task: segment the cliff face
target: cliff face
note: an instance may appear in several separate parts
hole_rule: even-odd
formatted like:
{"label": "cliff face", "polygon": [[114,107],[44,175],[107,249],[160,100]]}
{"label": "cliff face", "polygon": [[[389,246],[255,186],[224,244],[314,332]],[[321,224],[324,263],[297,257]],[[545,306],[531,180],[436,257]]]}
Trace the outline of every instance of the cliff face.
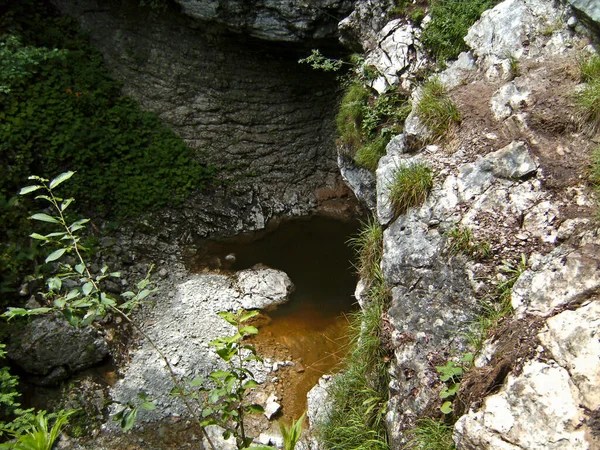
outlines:
{"label": "cliff face", "polygon": [[[598,449],[596,414],[598,410],[598,341],[594,332],[598,319],[598,269],[600,262],[600,238],[594,220],[594,195],[584,176],[598,139],[579,129],[573,95],[581,89],[576,61],[595,53],[588,44],[595,36],[577,23],[581,13],[543,0],[508,0],[483,14],[464,39],[470,48],[437,76],[460,113],[461,121],[448,136],[435,140],[416,109],[423,91],[419,87],[412,92],[413,109],[406,122],[403,134],[392,139],[379,163],[373,182],[344,158],[341,172],[385,228],[382,271],[393,292],[387,320],[393,325],[394,356],[387,419],[392,449],[403,448],[419,418],[440,416],[440,392],[444,385],[436,368],[473,350],[472,340],[506,280],[519,278],[508,291],[515,312],[481,335],[485,342],[470,372],[464,378],[451,415],[458,419],[453,436],[458,449]],[[420,29],[399,19],[382,28],[375,47],[367,56],[382,75],[372,83],[379,93],[400,83],[408,87],[421,57]],[[397,217],[390,206],[390,190],[397,169],[423,163],[433,170],[435,183],[425,202]],[[469,235],[464,251],[455,251],[457,232]],[[489,258],[477,257],[469,250],[484,244],[489,247]]]}
{"label": "cliff face", "polygon": [[297,63],[298,58],[306,54],[288,45],[266,43],[244,35],[231,33],[221,26],[197,21],[172,10],[156,11],[140,8],[136,2],[96,2],[84,0],[79,2],[57,1],[59,9],[77,19],[103,54],[114,75],[124,83],[124,92],[135,98],[143,108],[156,113],[193,147],[203,154],[203,160],[230,170],[227,182],[210,195],[201,195],[188,202],[184,212],[166,212],[161,228],[165,233],[178,235],[187,241],[193,236],[218,231],[224,233],[263,228],[269,218],[278,215],[300,215],[308,213],[329,200],[346,196],[348,192],[340,180],[336,164],[333,121],[336,99],[336,82],[333,76],[317,72]]}

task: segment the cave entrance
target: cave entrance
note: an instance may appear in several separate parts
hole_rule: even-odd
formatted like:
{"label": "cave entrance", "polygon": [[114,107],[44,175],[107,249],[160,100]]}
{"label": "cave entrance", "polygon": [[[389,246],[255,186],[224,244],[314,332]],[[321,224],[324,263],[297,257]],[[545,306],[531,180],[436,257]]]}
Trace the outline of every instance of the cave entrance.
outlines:
{"label": "cave entrance", "polygon": [[228,254],[234,253],[237,261],[227,269],[242,270],[260,263],[286,272],[297,288],[288,302],[273,311],[262,313],[258,320],[259,333],[253,340],[261,356],[273,361],[290,360],[296,364],[272,373],[270,379],[276,378],[282,411],[282,419],[288,422],[299,417],[306,409],[306,395],[322,375],[333,371],[345,354],[348,344],[348,313],[357,308],[353,293],[357,281],[352,264],[353,253],[346,241],[357,232],[359,223],[355,221],[346,222],[318,216],[309,218],[287,220],[271,231],[244,234],[224,239],[207,239],[197,242],[192,254],[187,254],[187,263],[194,272],[217,268]]}

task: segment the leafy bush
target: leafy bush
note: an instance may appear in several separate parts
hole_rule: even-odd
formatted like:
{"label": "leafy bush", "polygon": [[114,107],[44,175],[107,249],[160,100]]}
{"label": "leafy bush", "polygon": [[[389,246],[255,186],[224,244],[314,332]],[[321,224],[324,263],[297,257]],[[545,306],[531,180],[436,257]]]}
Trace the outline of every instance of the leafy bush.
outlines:
{"label": "leafy bush", "polygon": [[422,88],[421,95],[416,107],[417,114],[422,123],[430,130],[433,140],[439,139],[454,125],[460,123],[460,115],[456,107],[447,95],[445,87],[437,78],[433,78],[425,83]]}
{"label": "leafy bush", "polygon": [[411,207],[421,204],[426,198],[433,185],[433,179],[432,170],[424,164],[420,163],[414,163],[408,165],[402,166],[395,171],[391,181],[389,197],[395,216],[403,214]]}
{"label": "leafy bush", "polygon": [[463,51],[468,49],[464,39],[469,29],[480,17],[483,12],[499,3],[499,0],[434,0],[430,6],[431,21],[424,29],[421,40],[430,53],[440,62],[455,58]]}
{"label": "leafy bush", "polygon": [[576,102],[578,107],[581,120],[595,132],[600,128],[600,56],[596,55],[580,62],[580,77],[583,82],[587,83],[581,92],[576,95]]}

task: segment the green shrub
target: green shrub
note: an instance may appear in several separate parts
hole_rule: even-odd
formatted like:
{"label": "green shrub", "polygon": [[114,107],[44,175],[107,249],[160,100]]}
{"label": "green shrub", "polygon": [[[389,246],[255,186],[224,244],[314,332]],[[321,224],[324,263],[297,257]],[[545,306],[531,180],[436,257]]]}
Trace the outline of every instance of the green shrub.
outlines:
{"label": "green shrub", "polygon": [[594,133],[600,128],[600,56],[596,55],[580,62],[580,76],[581,80],[587,83],[583,90],[576,95],[576,102],[579,112],[580,118],[584,124],[590,127]]}
{"label": "green shrub", "polygon": [[499,3],[499,0],[434,0],[430,6],[431,22],[424,28],[421,40],[430,53],[440,62],[455,58],[463,51],[468,49],[464,39],[469,29],[480,17],[483,12]]}
{"label": "green shrub", "polygon": [[432,171],[427,165],[420,163],[414,163],[400,167],[397,169],[392,177],[389,196],[390,200],[395,216],[398,216],[404,213],[411,207],[421,204],[426,198],[433,185],[433,178]]}
{"label": "green shrub", "polygon": [[376,138],[372,141],[361,147],[357,151],[354,158],[357,164],[374,172],[377,168],[379,159],[386,154],[386,147],[390,139],[390,136],[381,136]]}
{"label": "green shrub", "polygon": [[433,141],[439,139],[454,125],[460,123],[460,115],[456,107],[452,101],[447,95],[445,87],[437,78],[433,78],[425,83],[422,88],[421,97],[418,102],[416,108],[416,112],[420,120],[430,130]]}

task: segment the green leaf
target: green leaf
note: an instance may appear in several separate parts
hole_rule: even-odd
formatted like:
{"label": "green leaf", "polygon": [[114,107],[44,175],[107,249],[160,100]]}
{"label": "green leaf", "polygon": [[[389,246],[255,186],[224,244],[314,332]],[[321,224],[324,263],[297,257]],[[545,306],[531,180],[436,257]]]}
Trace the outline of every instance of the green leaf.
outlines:
{"label": "green leaf", "polygon": [[224,311],[222,311],[217,313],[218,315],[232,325],[236,326],[238,325],[238,321],[236,320],[236,316],[230,312]]}
{"label": "green leaf", "polygon": [[30,217],[31,219],[46,222],[52,223],[56,223],[56,224],[60,223],[57,219],[53,217],[43,213],[39,213],[35,214]]}
{"label": "green leaf", "polygon": [[42,240],[47,241],[49,237],[41,235],[37,233],[33,233],[29,235],[32,238],[38,240]]}
{"label": "green leaf", "polygon": [[199,376],[190,381],[190,386],[193,387],[201,386],[204,382],[204,378],[200,376]]}
{"label": "green leaf", "polygon": [[50,182],[49,187],[51,189],[53,189],[63,182],[67,180],[73,176],[75,172],[71,171],[69,171],[63,173],[59,175]]}
{"label": "green leaf", "polygon": [[242,387],[245,389],[251,389],[259,385],[259,383],[252,379],[245,382]]}
{"label": "green leaf", "polygon": [[74,200],[73,198],[69,198],[62,202],[60,206],[61,211],[63,211],[67,209],[68,207]]}
{"label": "green leaf", "polygon": [[47,284],[48,288],[50,291],[59,292],[62,286],[62,280],[58,277],[52,277],[47,280]]}
{"label": "green leaf", "polygon": [[124,432],[128,431],[132,428],[136,421],[138,408],[134,407],[131,411],[124,413],[123,418],[120,423],[121,428]]}
{"label": "green leaf", "polygon": [[258,315],[259,313],[259,311],[255,310],[246,313],[239,318],[239,322],[242,323]]}
{"label": "green leaf", "polygon": [[245,409],[248,413],[252,414],[257,413],[264,413],[264,409],[261,405],[257,404],[253,404],[245,407]]}
{"label": "green leaf", "polygon": [[227,377],[230,373],[225,371],[219,370],[212,372],[210,375],[211,378],[216,380],[217,379],[222,379]]}
{"label": "green leaf", "polygon": [[440,411],[445,414],[450,414],[452,411],[452,402],[448,401],[447,401],[443,403],[444,404],[440,407]]}
{"label": "green leaf", "polygon": [[454,396],[458,391],[460,387],[460,383],[454,383],[449,386],[445,386],[441,391],[440,394],[440,398],[443,399]]}
{"label": "green leaf", "polygon": [[253,335],[258,334],[258,330],[256,327],[252,326],[245,326],[239,330],[239,333],[242,335]]}
{"label": "green leaf", "polygon": [[77,264],[75,267],[76,272],[80,274],[83,274],[84,271],[86,266],[85,265],[84,263],[79,263],[81,264]]}
{"label": "green leaf", "polygon": [[154,403],[150,402],[144,402],[140,404],[142,405],[141,406],[144,410],[151,411],[156,409],[156,405]]}
{"label": "green leaf", "polygon": [[61,248],[51,253],[45,260],[46,263],[54,261],[58,259],[63,256],[63,255],[67,250],[67,248]]}
{"label": "green leaf", "polygon": [[92,282],[88,282],[84,284],[82,288],[82,291],[85,296],[88,296],[92,291],[94,287],[94,286]]}
{"label": "green leaf", "polygon": [[32,186],[27,186],[22,188],[19,193],[19,195],[25,195],[29,193],[33,192],[43,187],[44,186],[36,185],[30,185]]}

